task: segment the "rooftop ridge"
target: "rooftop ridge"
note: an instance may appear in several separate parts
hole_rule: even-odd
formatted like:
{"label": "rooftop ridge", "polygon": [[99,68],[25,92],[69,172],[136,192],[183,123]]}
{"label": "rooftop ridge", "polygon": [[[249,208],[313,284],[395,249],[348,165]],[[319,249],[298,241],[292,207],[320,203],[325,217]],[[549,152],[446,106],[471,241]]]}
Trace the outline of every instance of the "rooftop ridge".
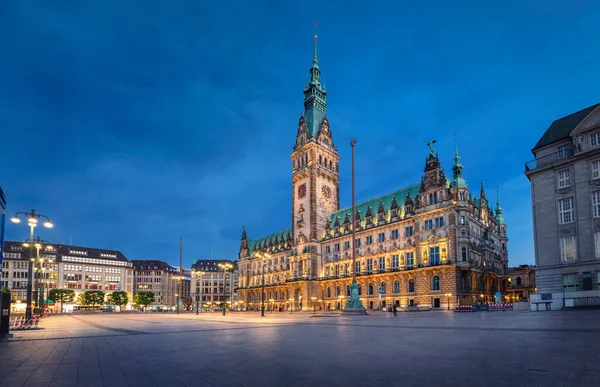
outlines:
{"label": "rooftop ridge", "polygon": [[[406,191],[416,187],[420,187],[420,183],[416,183],[390,192],[386,194],[380,195],[376,197],[355,204],[355,208],[356,207],[362,206],[368,203],[373,201],[380,200],[390,197],[392,195],[399,193],[403,191]],[[351,210],[352,206],[349,206],[334,212],[332,215],[341,213],[345,211]]]}

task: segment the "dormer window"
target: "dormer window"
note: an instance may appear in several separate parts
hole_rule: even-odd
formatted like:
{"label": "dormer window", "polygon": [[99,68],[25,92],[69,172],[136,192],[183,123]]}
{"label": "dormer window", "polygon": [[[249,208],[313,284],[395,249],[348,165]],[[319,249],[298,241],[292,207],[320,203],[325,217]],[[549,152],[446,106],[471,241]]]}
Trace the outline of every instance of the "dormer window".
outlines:
{"label": "dormer window", "polygon": [[397,209],[393,209],[392,211],[391,209],[391,217],[394,218],[398,217],[398,211]]}
{"label": "dormer window", "polygon": [[430,205],[435,204],[439,201],[438,200],[437,192],[436,192],[432,194],[429,194],[429,203]]}
{"label": "dormer window", "polygon": [[412,205],[406,205],[405,208],[405,213],[408,214],[412,213],[413,212],[412,207]]}
{"label": "dormer window", "polygon": [[569,149],[567,145],[563,145],[558,147],[557,157],[560,159],[562,159],[568,157]]}
{"label": "dormer window", "polygon": [[590,145],[593,147],[600,145],[600,132],[595,132],[590,135]]}

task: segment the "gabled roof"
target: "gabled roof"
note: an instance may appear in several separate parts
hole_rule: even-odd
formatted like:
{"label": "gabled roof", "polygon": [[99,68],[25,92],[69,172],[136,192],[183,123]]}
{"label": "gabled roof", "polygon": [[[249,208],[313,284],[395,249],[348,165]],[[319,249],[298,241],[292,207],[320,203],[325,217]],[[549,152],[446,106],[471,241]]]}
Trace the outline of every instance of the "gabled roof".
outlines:
{"label": "gabled roof", "polygon": [[[390,193],[382,196],[377,197],[355,205],[357,211],[360,211],[361,217],[363,220],[370,206],[373,214],[375,216],[379,207],[382,202],[385,210],[387,213],[389,211],[393,200],[395,198],[399,209],[403,208],[405,203],[406,195],[410,193],[412,199],[414,200],[419,193],[420,189],[420,184],[415,184]],[[330,220],[332,226],[338,216],[340,219],[340,224],[348,213],[351,218],[352,214],[352,208],[348,207],[332,214]]]}
{"label": "gabled roof", "polygon": [[594,105],[554,121],[540,139],[533,149],[534,150],[564,139],[568,138],[570,134],[580,122],[584,120],[586,116],[590,114],[596,107],[600,106],[600,104],[596,104]]}

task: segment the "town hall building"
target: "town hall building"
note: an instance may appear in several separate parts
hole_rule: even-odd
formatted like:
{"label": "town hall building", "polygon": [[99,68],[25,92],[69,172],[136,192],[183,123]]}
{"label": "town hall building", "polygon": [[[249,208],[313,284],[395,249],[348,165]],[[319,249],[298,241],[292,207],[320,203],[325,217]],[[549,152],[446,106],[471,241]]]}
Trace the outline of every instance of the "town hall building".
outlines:
{"label": "town hall building", "polygon": [[266,309],[281,308],[292,311],[320,309],[326,310],[343,309],[350,296],[350,285],[352,281],[352,228],[356,230],[356,269],[360,298],[367,309],[378,309],[395,304],[400,307],[417,306],[444,308],[456,305],[459,299],[470,298],[479,302],[490,302],[496,292],[504,290],[507,282],[507,230],[499,200],[494,211],[486,196],[483,181],[478,192],[470,192],[465,180],[457,146],[452,169],[452,179],[446,176],[432,142],[426,158],[422,180],[356,205],[356,218],[353,226],[351,208],[340,209],[339,184],[339,157],[326,112],[327,92],[322,84],[315,37],[310,82],[304,87],[304,109],[299,120],[296,139],[292,154],[291,227],[261,238],[250,237],[252,231],[243,229],[239,254],[239,299],[245,309],[260,309],[264,271]]}

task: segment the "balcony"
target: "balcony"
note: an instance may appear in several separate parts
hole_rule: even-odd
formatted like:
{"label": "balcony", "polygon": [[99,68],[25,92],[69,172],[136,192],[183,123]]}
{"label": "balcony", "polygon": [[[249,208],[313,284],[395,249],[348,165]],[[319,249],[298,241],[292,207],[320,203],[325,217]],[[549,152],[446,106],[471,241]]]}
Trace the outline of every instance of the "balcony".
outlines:
{"label": "balcony", "polygon": [[574,147],[570,147],[565,150],[553,153],[530,161],[525,164],[525,174],[533,170],[540,168],[553,166],[555,164],[562,162],[567,159],[574,155]]}

